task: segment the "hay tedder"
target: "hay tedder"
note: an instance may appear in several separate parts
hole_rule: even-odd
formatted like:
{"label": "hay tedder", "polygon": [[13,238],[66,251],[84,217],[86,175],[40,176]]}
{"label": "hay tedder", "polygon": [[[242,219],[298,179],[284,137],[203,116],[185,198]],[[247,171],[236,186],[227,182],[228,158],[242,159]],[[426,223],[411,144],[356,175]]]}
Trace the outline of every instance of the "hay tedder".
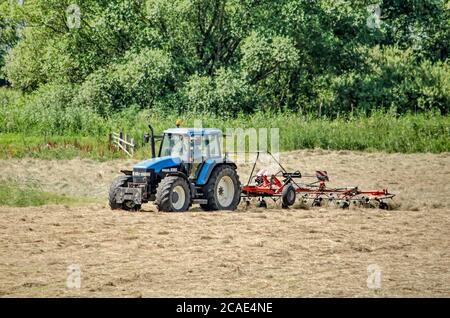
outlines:
{"label": "hay tedder", "polygon": [[[333,206],[346,209],[353,205],[361,207],[374,208],[388,210],[392,207],[387,201],[394,198],[394,194],[389,193],[387,189],[370,191],[360,190],[357,186],[349,187],[331,188],[326,185],[330,180],[326,171],[317,171],[312,175],[303,175],[300,171],[289,172],[279,163],[271,153],[267,152],[281,169],[276,174],[268,175],[267,169],[262,169],[255,173],[256,164],[259,158],[260,152],[258,152],[247,184],[242,187],[242,196],[248,204],[252,198],[257,198],[257,207],[267,208],[266,197],[276,202],[281,200],[282,208],[287,208],[291,206],[296,202],[297,198],[301,198],[301,204],[314,207],[327,206]],[[314,179],[310,182],[301,182],[305,179]]]}

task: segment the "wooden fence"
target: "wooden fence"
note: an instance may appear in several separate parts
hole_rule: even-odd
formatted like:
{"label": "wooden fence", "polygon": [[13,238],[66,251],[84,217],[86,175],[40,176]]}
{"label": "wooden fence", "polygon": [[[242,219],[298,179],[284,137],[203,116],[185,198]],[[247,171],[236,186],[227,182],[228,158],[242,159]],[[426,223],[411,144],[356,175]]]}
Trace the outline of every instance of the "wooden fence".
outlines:
{"label": "wooden fence", "polygon": [[109,134],[109,144],[114,146],[118,149],[121,150],[127,154],[128,156],[133,157],[136,146],[135,142],[133,138],[129,138],[128,134],[124,134],[122,131],[118,133],[114,132]]}

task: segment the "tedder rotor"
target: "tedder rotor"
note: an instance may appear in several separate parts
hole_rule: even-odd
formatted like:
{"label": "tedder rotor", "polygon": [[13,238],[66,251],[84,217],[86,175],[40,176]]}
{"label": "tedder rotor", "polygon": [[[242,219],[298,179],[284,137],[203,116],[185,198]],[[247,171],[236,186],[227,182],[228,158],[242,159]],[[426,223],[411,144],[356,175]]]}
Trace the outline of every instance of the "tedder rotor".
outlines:
{"label": "tedder rotor", "polygon": [[[281,170],[275,174],[269,175],[266,169],[261,169],[255,174],[256,165],[259,158],[260,152],[258,152],[247,184],[242,187],[242,197],[249,203],[250,198],[258,198],[257,207],[267,207],[266,198],[269,198],[276,202],[280,200],[283,208],[287,208],[295,203],[297,198],[300,198],[302,203],[313,207],[326,206],[335,206],[341,208],[346,209],[353,205],[360,207],[377,208],[387,210],[391,207],[386,201],[395,197],[394,194],[389,193],[387,189],[370,191],[362,190],[355,186],[351,187],[344,187],[336,188],[330,187],[325,183],[330,182],[327,171],[316,171],[314,175],[302,175],[300,171],[289,172],[278,162],[270,152],[267,152],[277,164]],[[315,180],[310,182],[300,182],[304,179],[311,179]]]}

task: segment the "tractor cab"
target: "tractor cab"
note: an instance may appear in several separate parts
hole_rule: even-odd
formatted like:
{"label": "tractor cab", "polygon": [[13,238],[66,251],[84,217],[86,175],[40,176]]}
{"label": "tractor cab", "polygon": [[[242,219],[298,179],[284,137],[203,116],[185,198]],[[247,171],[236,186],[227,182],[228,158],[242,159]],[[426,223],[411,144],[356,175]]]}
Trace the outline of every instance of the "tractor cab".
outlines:
{"label": "tractor cab", "polygon": [[165,130],[161,144],[159,156],[161,157],[165,156],[178,157],[182,160],[185,172],[189,179],[195,182],[204,162],[208,160],[221,160],[221,139],[222,135],[220,130],[214,129],[184,129],[176,128],[174,129]]}
{"label": "tractor cab", "polygon": [[184,173],[190,179],[195,181],[200,171],[202,164],[210,160],[214,161],[221,160],[221,146],[222,134],[220,130],[216,129],[177,128],[164,130],[159,150],[158,157],[141,162],[136,165],[134,170],[140,170],[144,169],[159,172],[175,168],[170,165],[177,165],[179,171]]}
{"label": "tractor cab", "polygon": [[180,158],[185,164],[201,163],[208,159],[215,158],[221,158],[221,144],[222,134],[220,130],[216,129],[188,129],[177,128],[173,129],[165,130],[161,143],[158,157],[163,157],[168,156]]}

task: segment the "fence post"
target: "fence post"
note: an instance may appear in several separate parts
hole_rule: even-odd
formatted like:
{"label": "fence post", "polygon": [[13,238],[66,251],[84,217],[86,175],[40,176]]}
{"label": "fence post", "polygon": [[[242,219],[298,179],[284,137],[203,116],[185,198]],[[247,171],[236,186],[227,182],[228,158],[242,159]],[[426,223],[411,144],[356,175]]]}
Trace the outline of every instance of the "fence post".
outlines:
{"label": "fence post", "polygon": [[116,150],[117,149],[118,149],[123,151],[130,156],[134,155],[135,146],[134,142],[134,138],[130,135],[122,130],[117,133],[115,132],[109,133],[108,138],[112,148],[114,145]]}

